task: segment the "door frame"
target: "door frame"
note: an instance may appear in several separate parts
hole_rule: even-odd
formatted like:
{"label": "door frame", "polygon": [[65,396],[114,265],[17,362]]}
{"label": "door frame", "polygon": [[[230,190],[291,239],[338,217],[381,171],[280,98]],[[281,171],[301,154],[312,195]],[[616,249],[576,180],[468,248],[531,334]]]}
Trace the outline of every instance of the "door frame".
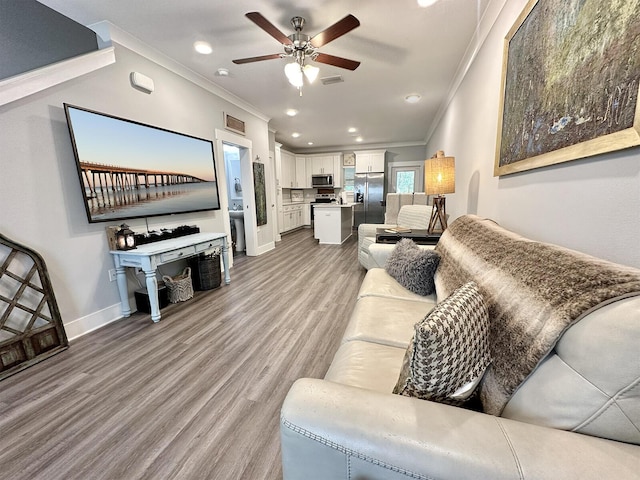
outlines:
{"label": "door frame", "polygon": [[245,237],[245,247],[247,256],[256,256],[258,248],[257,228],[255,202],[251,200],[255,198],[253,177],[252,154],[252,141],[240,135],[225,130],[217,129],[215,131],[217,159],[219,158],[218,164],[224,173],[225,187],[221,200],[225,230],[230,239],[231,234],[229,210],[227,188],[226,180],[227,176],[223,147],[224,143],[240,147],[241,176],[242,174],[241,183],[243,191],[243,202]]}

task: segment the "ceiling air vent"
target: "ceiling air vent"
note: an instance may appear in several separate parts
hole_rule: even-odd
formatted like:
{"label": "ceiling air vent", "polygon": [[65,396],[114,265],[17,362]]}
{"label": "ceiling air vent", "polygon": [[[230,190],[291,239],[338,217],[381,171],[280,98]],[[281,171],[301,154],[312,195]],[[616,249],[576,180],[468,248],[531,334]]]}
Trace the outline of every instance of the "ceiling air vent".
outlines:
{"label": "ceiling air vent", "polygon": [[344,78],[340,75],[336,75],[334,76],[324,77],[320,79],[323,85],[327,85],[344,82]]}

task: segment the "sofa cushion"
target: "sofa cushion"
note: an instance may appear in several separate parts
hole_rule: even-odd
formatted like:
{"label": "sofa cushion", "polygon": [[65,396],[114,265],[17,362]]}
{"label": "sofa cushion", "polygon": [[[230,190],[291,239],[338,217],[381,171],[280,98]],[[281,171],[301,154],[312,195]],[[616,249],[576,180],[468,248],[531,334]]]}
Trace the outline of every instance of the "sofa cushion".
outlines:
{"label": "sofa cushion", "polygon": [[326,374],[325,379],[334,382],[389,394],[393,389],[399,374],[405,349],[374,343],[359,341],[350,341],[342,344],[337,351]]}
{"label": "sofa cushion", "polygon": [[365,275],[358,294],[358,298],[369,296],[374,296],[378,297],[391,298],[432,303],[435,301],[435,295],[424,296],[413,293],[403,287],[382,268],[371,268]]}
{"label": "sofa cushion", "polygon": [[414,242],[410,239],[405,238],[399,241],[388,258],[385,265],[385,270],[404,287],[414,293],[421,295],[429,295],[435,293],[434,275],[438,266],[440,258],[439,254],[432,250],[426,250],[422,249]]}
{"label": "sofa cushion", "polygon": [[[475,283],[469,282],[458,289],[449,297],[435,307],[423,321],[416,324],[414,338],[407,349],[402,368],[394,393],[458,405],[462,402],[453,395],[467,384],[476,382],[489,364],[489,349],[488,342],[489,322],[487,306]],[[469,390],[467,397],[473,392]]]}
{"label": "sofa cushion", "polygon": [[415,324],[423,319],[435,305],[435,302],[414,302],[390,298],[376,297],[362,297],[357,302],[343,336],[343,342],[359,340],[383,344],[406,349],[412,337]]}
{"label": "sofa cushion", "polygon": [[399,211],[397,220],[398,226],[416,229],[421,229],[425,230],[428,228],[432,207],[425,205],[405,205]]}

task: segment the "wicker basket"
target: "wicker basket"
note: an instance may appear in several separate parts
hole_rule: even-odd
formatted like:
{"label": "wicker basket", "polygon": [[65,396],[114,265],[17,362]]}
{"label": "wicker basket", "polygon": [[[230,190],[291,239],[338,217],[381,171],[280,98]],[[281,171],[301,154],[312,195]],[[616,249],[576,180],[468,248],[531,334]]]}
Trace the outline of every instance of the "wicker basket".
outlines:
{"label": "wicker basket", "polygon": [[193,298],[194,292],[191,277],[191,267],[186,267],[182,274],[172,277],[166,275],[162,277],[168,290],[168,298],[171,303],[178,303]]}
{"label": "wicker basket", "polygon": [[218,288],[221,284],[220,253],[215,253],[207,255],[202,253],[197,257],[190,258],[189,265],[192,270],[192,277],[194,290],[208,290]]}

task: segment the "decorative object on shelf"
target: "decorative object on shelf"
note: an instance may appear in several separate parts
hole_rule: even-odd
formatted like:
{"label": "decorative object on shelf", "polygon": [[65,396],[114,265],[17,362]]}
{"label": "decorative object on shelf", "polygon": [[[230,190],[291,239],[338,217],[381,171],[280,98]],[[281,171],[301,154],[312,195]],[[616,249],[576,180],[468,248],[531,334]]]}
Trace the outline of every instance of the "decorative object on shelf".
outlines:
{"label": "decorative object on shelf", "polygon": [[1,380],[68,348],[68,341],[44,259],[35,251],[17,243],[0,234],[0,339],[0,378]]}
{"label": "decorative object on shelf", "polygon": [[128,250],[135,249],[136,247],[135,233],[129,229],[128,224],[124,223],[119,227],[121,228],[116,232],[116,241],[118,250]]}
{"label": "decorative object on shelf", "polygon": [[445,203],[445,194],[451,193],[455,193],[455,158],[445,156],[443,151],[439,150],[432,158],[425,160],[425,193],[428,195],[434,195],[432,212],[428,228],[429,235],[433,233],[439,221],[442,232],[447,228],[447,221]]}
{"label": "decorative object on shelf", "polygon": [[285,74],[290,83],[299,90],[300,97],[305,76],[309,83],[313,83],[319,72],[319,68],[305,63],[307,59],[318,62],[354,71],[359,66],[360,62],[318,52],[317,49],[355,29],[360,23],[357,18],[352,15],[348,15],[328,28],[312,37],[302,33],[303,28],[306,21],[303,17],[296,16],[291,19],[291,23],[295,30],[293,34],[287,36],[258,12],[248,12],[246,17],[282,44],[285,53],[272,54],[233,60],[234,64],[241,64],[288,57],[293,60],[285,66]]}
{"label": "decorative object on shelf", "polygon": [[191,276],[191,268],[187,267],[183,270],[182,274],[172,277],[166,275],[162,277],[168,291],[168,298],[171,303],[179,303],[191,299],[194,294],[193,286]]}
{"label": "decorative object on shelf", "polygon": [[109,250],[118,250],[116,235],[120,228],[119,226],[107,226],[106,229],[106,233],[108,242]]}
{"label": "decorative object on shelf", "polygon": [[503,73],[494,168],[494,176],[505,175],[640,145],[640,109],[638,102],[640,75],[640,37],[637,33],[640,23],[640,10],[625,2],[596,2],[597,8],[590,2],[560,2],[553,0],[530,0],[505,38],[503,60]]}
{"label": "decorative object on shelf", "polygon": [[226,129],[244,136],[246,132],[245,127],[245,122],[234,117],[224,112],[223,113],[225,130]]}
{"label": "decorative object on shelf", "polygon": [[353,153],[349,153],[344,155],[343,165],[346,166],[355,166],[355,154]]}
{"label": "decorative object on shelf", "polygon": [[162,228],[158,231],[154,230],[141,234],[134,234],[136,246],[152,243],[169,239],[181,237],[193,234],[200,233],[200,228],[192,224],[191,226],[184,225],[171,229]]}

